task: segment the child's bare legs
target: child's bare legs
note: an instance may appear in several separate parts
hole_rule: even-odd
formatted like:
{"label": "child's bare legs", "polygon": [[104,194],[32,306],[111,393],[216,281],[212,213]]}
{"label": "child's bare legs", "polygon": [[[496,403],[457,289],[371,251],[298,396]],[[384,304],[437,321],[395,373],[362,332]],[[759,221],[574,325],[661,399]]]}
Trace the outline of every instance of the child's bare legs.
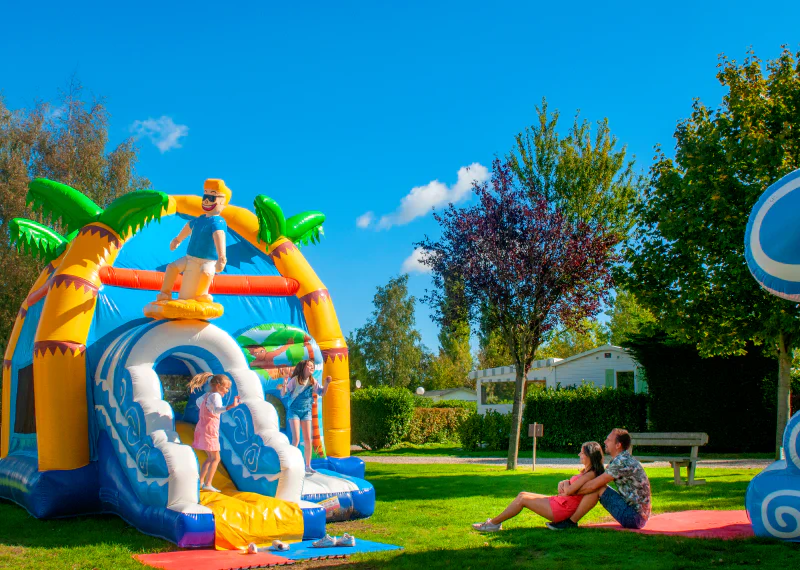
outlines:
{"label": "child's bare legs", "polygon": [[312,456],[312,451],[311,434],[312,424],[311,420],[303,420],[302,424],[303,426],[303,430],[304,452],[306,468],[311,469],[310,464]]}
{"label": "child's bare legs", "polygon": [[520,492],[517,496],[502,513],[489,520],[493,524],[499,524],[519,514],[524,507],[530,510],[551,521],[553,520],[553,515],[548,496],[534,493]]}
{"label": "child's bare legs", "polygon": [[202,467],[200,479],[202,484],[209,486],[212,486],[212,482],[220,461],[220,451],[207,451],[207,458]]}

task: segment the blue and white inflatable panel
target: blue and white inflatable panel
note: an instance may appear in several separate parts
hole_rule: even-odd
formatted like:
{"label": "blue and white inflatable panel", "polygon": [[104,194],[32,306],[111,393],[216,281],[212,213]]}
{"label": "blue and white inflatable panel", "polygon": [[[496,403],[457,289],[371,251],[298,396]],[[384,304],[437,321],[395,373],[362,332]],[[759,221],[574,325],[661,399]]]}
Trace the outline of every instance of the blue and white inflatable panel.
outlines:
{"label": "blue and white inflatable panel", "polygon": [[775,462],[766,469],[754,477],[748,487],[745,500],[746,508],[756,536],[782,539],[787,541],[800,542],[800,411],[790,419],[784,432],[783,447],[785,458]]}
{"label": "blue and white inflatable panel", "polygon": [[751,211],[745,235],[745,254],[748,267],[756,281],[768,291],[787,300],[800,301],[800,170],[796,170],[782,178],[767,188]]}

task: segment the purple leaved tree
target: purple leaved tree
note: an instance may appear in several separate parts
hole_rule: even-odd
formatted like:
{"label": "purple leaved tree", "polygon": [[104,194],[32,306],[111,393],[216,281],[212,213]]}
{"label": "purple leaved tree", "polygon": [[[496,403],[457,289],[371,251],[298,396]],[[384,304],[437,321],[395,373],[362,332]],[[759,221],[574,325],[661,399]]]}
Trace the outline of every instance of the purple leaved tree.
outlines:
{"label": "purple leaved tree", "polygon": [[619,260],[614,248],[618,238],[600,225],[572,221],[544,195],[532,195],[519,182],[507,163],[495,159],[491,184],[475,184],[473,189],[479,200],[478,205],[461,208],[451,206],[434,216],[442,230],[441,239],[434,241],[427,237],[415,246],[423,248],[423,263],[431,268],[435,288],[424,297],[440,323],[446,324],[449,315],[441,310],[445,283],[460,283],[458,303],[465,309],[471,322],[477,324],[481,314],[503,333],[517,368],[507,469],[516,469],[525,380],[537,348],[557,326],[579,327],[581,319],[598,314],[612,284],[610,268]]}

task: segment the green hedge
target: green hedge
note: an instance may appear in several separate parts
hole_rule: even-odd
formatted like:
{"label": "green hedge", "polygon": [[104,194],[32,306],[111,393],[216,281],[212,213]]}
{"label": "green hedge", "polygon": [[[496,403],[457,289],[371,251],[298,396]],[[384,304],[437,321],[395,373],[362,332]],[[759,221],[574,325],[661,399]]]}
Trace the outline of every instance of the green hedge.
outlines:
{"label": "green hedge", "polygon": [[624,343],[644,369],[650,395],[650,430],[661,432],[706,432],[710,440],[704,450],[744,452],[774,450],[775,438],[778,363],[766,347],[748,345],[744,356],[701,358],[694,345],[680,344],[661,332],[646,335],[641,334]]}
{"label": "green hedge", "polygon": [[[614,427],[626,428],[630,431],[646,431],[647,395],[606,388],[596,388],[590,384],[575,389],[541,390],[531,391],[526,400],[523,412],[519,449],[532,449],[532,439],[527,436],[527,425],[534,423],[544,424],[544,436],[537,441],[537,447],[544,450],[563,451],[576,451],[583,442],[592,440],[602,442]],[[511,427],[511,414],[502,414],[489,410],[484,417],[473,413],[463,421],[459,429],[459,435],[463,447],[472,450],[483,448],[493,450],[507,450]]]}
{"label": "green hedge", "polygon": [[457,441],[459,427],[466,417],[470,415],[470,411],[463,408],[453,407],[451,408],[415,408],[413,419],[405,440],[415,444],[422,444],[436,442]]}
{"label": "green hedge", "polygon": [[442,401],[435,402],[432,407],[435,408],[456,408],[469,410],[474,412],[477,411],[477,401],[449,400],[440,400]]}
{"label": "green hedge", "polygon": [[585,385],[574,389],[550,390],[536,390],[531,392],[526,399],[522,423],[522,438],[525,448],[532,448],[532,439],[527,437],[527,425],[534,423],[543,424],[544,436],[537,440],[537,447],[544,450],[563,451],[575,451],[585,441],[597,441],[602,443],[613,428],[623,428],[633,432],[647,431],[647,395],[611,388],[598,388],[592,385]]}
{"label": "green hedge", "polygon": [[411,426],[414,410],[414,397],[411,392],[404,388],[377,387],[379,388],[366,388],[355,391],[351,396],[351,417],[352,439],[353,443],[372,450],[380,449],[396,445],[401,442],[408,432]]}

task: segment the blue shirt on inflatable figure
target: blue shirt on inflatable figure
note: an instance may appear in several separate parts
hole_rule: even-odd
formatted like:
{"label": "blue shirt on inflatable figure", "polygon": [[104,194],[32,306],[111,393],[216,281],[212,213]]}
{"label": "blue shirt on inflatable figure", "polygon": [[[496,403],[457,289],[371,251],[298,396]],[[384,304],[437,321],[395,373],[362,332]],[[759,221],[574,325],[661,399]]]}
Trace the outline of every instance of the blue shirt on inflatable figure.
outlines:
{"label": "blue shirt on inflatable figure", "polygon": [[[215,274],[223,271],[226,264],[226,241],[225,232],[227,224],[220,214],[231,199],[232,193],[222,179],[209,179],[205,181],[202,202],[203,215],[190,220],[181,231],[170,243],[170,249],[174,251],[186,238],[190,237],[187,255],[169,264],[166,269],[163,284],[156,302],[149,304],[145,309],[145,315],[154,318],[188,318],[211,319],[222,315],[223,309],[221,305],[213,302],[213,297],[208,293],[211,282]],[[177,301],[172,298],[172,290],[178,274],[183,274]]]}

